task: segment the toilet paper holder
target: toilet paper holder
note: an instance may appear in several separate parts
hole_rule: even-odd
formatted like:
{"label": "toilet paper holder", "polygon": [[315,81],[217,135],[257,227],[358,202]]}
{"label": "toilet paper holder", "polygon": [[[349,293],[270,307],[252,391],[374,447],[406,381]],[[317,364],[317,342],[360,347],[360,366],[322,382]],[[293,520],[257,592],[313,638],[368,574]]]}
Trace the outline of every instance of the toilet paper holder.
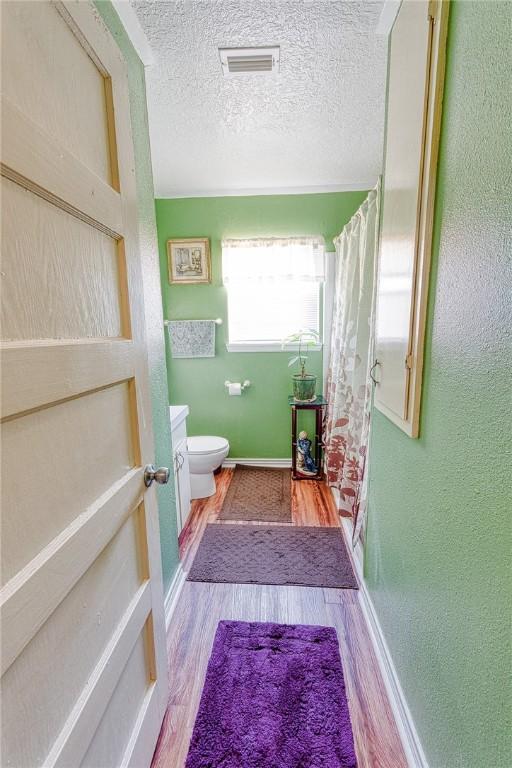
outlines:
{"label": "toilet paper holder", "polygon": [[[242,393],[246,388],[250,387],[251,383],[249,380],[246,380],[241,383],[241,387]],[[237,382],[232,382],[228,380],[227,379],[224,383],[225,388],[229,388],[231,384],[232,384]]]}

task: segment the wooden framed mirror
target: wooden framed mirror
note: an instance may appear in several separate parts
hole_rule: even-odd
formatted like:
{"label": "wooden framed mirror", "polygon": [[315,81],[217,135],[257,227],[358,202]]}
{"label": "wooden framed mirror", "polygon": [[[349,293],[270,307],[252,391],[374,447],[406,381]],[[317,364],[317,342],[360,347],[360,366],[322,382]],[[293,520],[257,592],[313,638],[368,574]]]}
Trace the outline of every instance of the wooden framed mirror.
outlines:
{"label": "wooden framed mirror", "polygon": [[423,352],[430,266],[433,215],[445,63],[445,51],[449,5],[448,0],[403,0],[390,39],[382,213],[377,284],[377,299],[375,341],[375,406],[411,437],[418,437],[419,429]]}

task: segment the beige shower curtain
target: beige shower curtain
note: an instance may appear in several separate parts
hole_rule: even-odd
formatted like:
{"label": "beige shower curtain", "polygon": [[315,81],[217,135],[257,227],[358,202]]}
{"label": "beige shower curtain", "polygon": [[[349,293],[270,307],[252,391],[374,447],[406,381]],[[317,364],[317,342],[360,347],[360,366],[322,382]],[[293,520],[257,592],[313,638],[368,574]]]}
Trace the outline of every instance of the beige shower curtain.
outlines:
{"label": "beige shower curtain", "polygon": [[353,518],[354,531],[354,544],[364,529],[366,517],[367,459],[370,419],[371,393],[370,369],[372,358],[375,271],[379,214],[379,185],[366,199],[334,242],[336,247],[336,274],[329,364],[326,389],[327,409],[325,447],[327,483],[339,492],[339,513]]}

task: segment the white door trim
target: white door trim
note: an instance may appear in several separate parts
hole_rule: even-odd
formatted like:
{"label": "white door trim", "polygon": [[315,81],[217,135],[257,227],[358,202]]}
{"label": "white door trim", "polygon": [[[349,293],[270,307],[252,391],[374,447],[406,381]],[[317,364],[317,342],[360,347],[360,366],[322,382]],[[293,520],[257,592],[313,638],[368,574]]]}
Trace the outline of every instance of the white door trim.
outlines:
{"label": "white door trim", "polygon": [[177,567],[167,592],[165,599],[165,610],[166,630],[168,632],[177,603],[186,580],[187,574],[184,570],[181,561]]}

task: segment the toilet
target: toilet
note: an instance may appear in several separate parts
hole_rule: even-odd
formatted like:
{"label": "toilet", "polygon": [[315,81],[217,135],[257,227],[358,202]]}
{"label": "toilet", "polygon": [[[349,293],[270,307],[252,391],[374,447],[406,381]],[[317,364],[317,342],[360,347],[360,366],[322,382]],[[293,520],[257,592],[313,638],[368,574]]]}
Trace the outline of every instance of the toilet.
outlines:
{"label": "toilet", "polygon": [[222,463],[229,453],[229,443],[227,439],[216,436],[193,436],[187,438],[187,451],[189,460],[191,499],[205,498],[214,495],[216,488],[213,473]]}

